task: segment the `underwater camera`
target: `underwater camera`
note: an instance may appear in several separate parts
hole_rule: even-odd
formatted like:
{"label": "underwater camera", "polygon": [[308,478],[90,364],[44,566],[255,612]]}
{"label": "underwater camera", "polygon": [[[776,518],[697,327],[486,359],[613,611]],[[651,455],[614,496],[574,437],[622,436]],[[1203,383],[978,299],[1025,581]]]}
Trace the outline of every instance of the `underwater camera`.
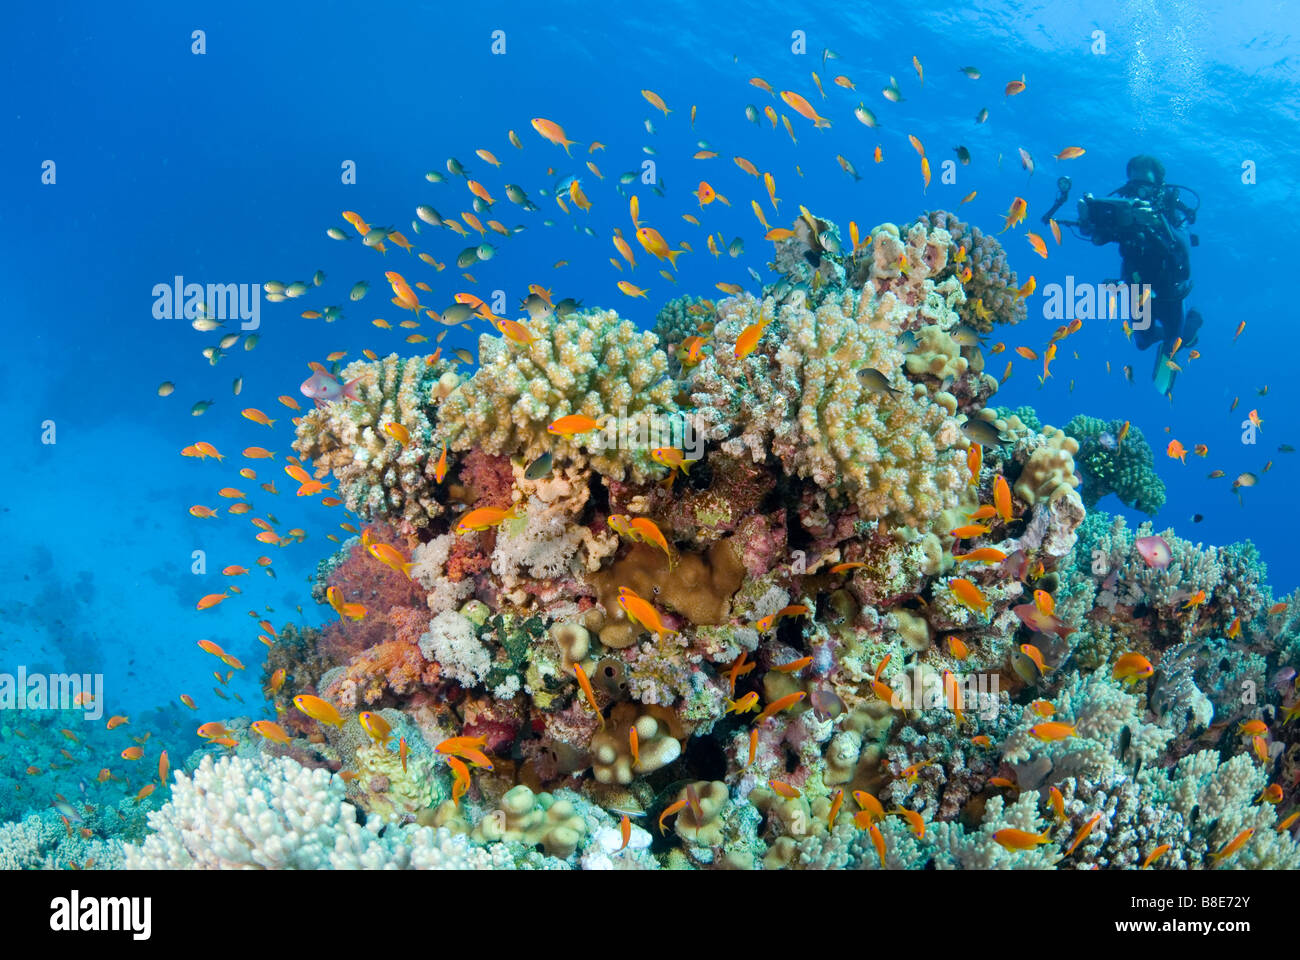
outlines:
{"label": "underwater camera", "polygon": [[1098,198],[1086,193],[1078,202],[1078,228],[1097,245],[1118,241],[1126,234],[1130,234],[1135,226],[1154,230],[1157,225],[1155,212],[1145,202],[1129,198]]}

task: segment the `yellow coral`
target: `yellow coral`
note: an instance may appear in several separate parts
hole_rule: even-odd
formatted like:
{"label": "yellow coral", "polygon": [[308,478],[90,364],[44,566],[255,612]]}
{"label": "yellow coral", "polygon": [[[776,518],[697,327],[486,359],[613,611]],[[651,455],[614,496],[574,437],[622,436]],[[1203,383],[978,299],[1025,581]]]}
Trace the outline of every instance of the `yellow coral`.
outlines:
{"label": "yellow coral", "polygon": [[[594,733],[590,746],[593,773],[597,782],[604,784],[629,784],[635,775],[645,775],[660,769],[677,759],[681,753],[681,743],[673,737],[666,721],[655,716],[656,707],[644,708],[640,713],[632,703],[622,702],[615,705],[605,728]],[[632,759],[629,732],[635,726],[638,738],[638,754],[635,764]]]}
{"label": "yellow coral", "polygon": [[1075,491],[1080,481],[1075,469],[1073,457],[1079,450],[1078,441],[1049,426],[1043,426],[1043,442],[1035,449],[1026,463],[1014,488],[1015,495],[1031,507],[1041,501],[1050,502],[1062,496],[1072,496],[1078,499],[1078,495]]}
{"label": "yellow coral", "polygon": [[570,801],[556,798],[548,793],[535,794],[527,785],[518,785],[505,793],[501,798],[500,807],[483,818],[473,831],[473,837],[481,842],[511,841],[542,845],[546,852],[553,856],[565,858],[573,854],[586,832],[586,824]]}

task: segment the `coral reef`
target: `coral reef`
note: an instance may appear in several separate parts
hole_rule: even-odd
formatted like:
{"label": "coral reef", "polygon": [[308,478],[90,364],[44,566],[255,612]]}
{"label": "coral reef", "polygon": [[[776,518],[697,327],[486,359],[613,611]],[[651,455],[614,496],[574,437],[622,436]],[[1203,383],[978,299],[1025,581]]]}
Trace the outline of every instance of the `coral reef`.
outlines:
{"label": "coral reef", "polygon": [[966,251],[965,264],[971,268],[971,278],[964,283],[966,298],[957,309],[963,323],[978,331],[989,332],[995,323],[1017,324],[1026,318],[1025,300],[1019,296],[1016,272],[1009,267],[1005,251],[996,237],[983,233],[979,228],[959,220],[954,214],[940,210],[925,213],[917,222],[928,230],[944,229],[950,237],[952,245],[946,258],[946,267],[936,279],[957,275],[963,267],[956,262],[957,249],[964,247]]}
{"label": "coral reef", "polygon": [[[344,382],[355,380],[358,402],[332,402],[308,413],[298,427],[293,450],[314,465],[317,480],[331,473],[337,480],[337,489],[348,509],[365,518],[389,518],[409,528],[421,528],[444,509],[435,495],[434,467],[438,448],[432,441],[435,408],[456,386],[459,378],[444,361],[427,362],[421,357],[403,358],[393,354],[376,362],[355,361],[338,374]],[[405,443],[385,428],[392,422],[405,428],[409,442]]]}
{"label": "coral reef", "polygon": [[1153,453],[1140,428],[1116,420],[1107,422],[1081,414],[1071,419],[1065,426],[1065,432],[1079,443],[1076,460],[1083,482],[1081,493],[1085,506],[1091,509],[1107,494],[1113,493],[1126,505],[1153,516],[1165,502],[1165,485],[1155,471]]}
{"label": "coral reef", "polygon": [[531,461],[549,450],[559,465],[585,466],[617,479],[643,480],[656,471],[645,444],[628,451],[625,437],[606,442],[597,434],[558,437],[547,433],[548,425],[567,415],[614,419],[613,433],[642,430],[670,429],[676,411],[674,382],[666,376],[669,363],[654,334],[642,331],[612,311],[589,310],[558,318],[553,312],[525,324],[532,339],[525,347],[501,337],[481,336],[479,346],[480,368],[446,398],[439,409],[439,427],[435,441],[458,451],[478,449],[492,455],[508,455]]}
{"label": "coral reef", "polygon": [[[772,248],[777,279],[760,293],[669,302],[649,333],[607,310],[551,310],[536,292],[526,321],[479,339],[480,368],[463,378],[433,357],[350,364],[362,399],[332,403],[302,418],[295,447],[368,524],[318,567],[315,600],[364,606],[318,630],[281,629],[264,664],[269,701],[286,736],[264,740],[249,717],[226,718],[222,759],[210,743],[186,766],[121,853],[129,866],[352,868],[1049,869],[1132,868],[1167,843],[1156,869],[1290,867],[1300,863],[1294,836],[1276,828],[1295,806],[1300,758],[1295,677],[1300,600],[1275,605],[1250,544],[1208,548],[1096,510],[1105,493],[1154,512],[1164,495],[1141,435],[1082,416],[1057,430],[1028,408],[997,408],[977,334],[1026,315],[1001,244],[940,210],[902,228],[882,223],[848,250],[838,226],[805,210]],[[14,841],[21,863],[56,863],[47,817]],[[611,432],[548,430],[570,415],[615,419]],[[406,427],[409,443],[383,431],[389,419]],[[433,476],[445,443],[449,475]]]}

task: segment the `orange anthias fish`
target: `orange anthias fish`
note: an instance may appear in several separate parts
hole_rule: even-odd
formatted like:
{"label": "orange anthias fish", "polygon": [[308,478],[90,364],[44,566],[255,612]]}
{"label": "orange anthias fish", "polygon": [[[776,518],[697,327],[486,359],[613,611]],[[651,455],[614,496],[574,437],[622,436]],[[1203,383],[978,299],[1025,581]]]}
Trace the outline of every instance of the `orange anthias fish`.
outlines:
{"label": "orange anthias fish", "polygon": [[574,662],[572,666],[578,683],[592,710],[597,716],[601,727],[605,726],[603,714],[596,700],[594,691],[586,674],[579,663]]}
{"label": "orange anthias fish", "polygon": [[755,625],[757,630],[764,633],[771,631],[779,620],[783,618],[807,614],[811,611],[808,606],[800,604],[786,606],[780,610],[761,619]]}
{"label": "orange anthias fish", "polygon": [[342,727],[343,719],[335,707],[327,701],[312,695],[301,694],[294,697],[293,701],[296,707],[308,716],[318,721],[337,727]]}
{"label": "orange anthias fish", "polygon": [[624,586],[620,588],[618,600],[619,605],[625,612],[629,619],[651,632],[655,633],[658,639],[662,640],[665,635],[678,633],[665,626],[658,612],[655,607],[628,587]]}
{"label": "orange anthias fish", "polygon": [[760,320],[746,327],[737,338],[734,349],[734,356],[738,359],[743,359],[752,353],[761,339],[767,325]]}
{"label": "orange anthias fish", "polygon": [[665,553],[669,560],[671,566],[675,565],[675,554],[661,530],[654,521],[643,517],[638,517],[630,520],[629,526],[634,535],[645,542],[656,546]]}
{"label": "orange anthias fish", "polygon": [[1009,522],[1013,517],[1011,494],[1010,488],[1004,476],[999,473],[994,480],[993,491],[996,511],[998,516],[1005,522]]}
{"label": "orange anthias fish", "polygon": [[963,578],[954,578],[949,583],[949,589],[954,598],[962,605],[976,612],[982,613],[990,607],[990,603],[970,580]]}
{"label": "orange anthias fish", "polygon": [[[462,534],[473,531],[482,531],[499,526],[507,520],[512,519],[517,519],[523,515],[523,504],[518,504],[508,509],[492,507],[483,507],[472,510],[462,516],[455,529],[456,534]],[[403,566],[409,569],[410,563]]]}
{"label": "orange anthias fish", "polygon": [[954,554],[954,559],[963,562],[980,562],[988,564],[1005,561],[1007,556],[1004,552],[995,548],[986,547],[977,549],[965,554]]}
{"label": "orange anthias fish", "polygon": [[1130,652],[1124,654],[1117,659],[1112,670],[1112,678],[1117,680],[1134,681],[1151,677],[1155,671],[1153,664],[1143,655],[1135,652]]}
{"label": "orange anthias fish", "polygon": [[1005,828],[994,833],[993,838],[1000,845],[1009,850],[1027,850],[1039,845],[1051,842],[1050,831],[1045,831],[1039,835],[1012,828]]}
{"label": "orange anthias fish", "polygon": [[1046,722],[1030,727],[1030,734],[1039,740],[1046,742],[1059,741],[1076,735],[1075,725],[1060,722]]}
{"label": "orange anthias fish", "polygon": [[280,725],[268,720],[258,720],[250,724],[251,728],[265,738],[284,745],[290,745],[289,735]]}
{"label": "orange anthias fish", "polygon": [[969,486],[978,486],[982,464],[982,445],[974,442],[970,447],[967,454],[967,464],[970,475]]}
{"label": "orange anthias fish", "polygon": [[808,101],[800,95],[791,91],[781,91],[780,96],[783,101],[802,116],[813,122],[816,128],[827,128],[831,127],[831,121],[819,115]]}
{"label": "orange anthias fish", "polygon": [[771,717],[794,706],[807,696],[804,690],[781,697],[769,704],[754,719],[755,725],[760,724]]}
{"label": "orange anthias fish", "polygon": [[1089,835],[1101,818],[1102,814],[1098,812],[1081,827],[1070,846],[1065,852],[1065,856],[1071,855]]}
{"label": "orange anthias fish", "polygon": [[543,118],[533,118],[530,125],[544,138],[554,144],[563,146],[567,154],[571,155],[569,147],[577,142],[567,139],[564,129],[558,124]]}
{"label": "orange anthias fish", "polygon": [[574,435],[591,431],[599,428],[599,422],[588,416],[577,414],[571,414],[561,417],[549,425],[547,429],[549,433],[571,439]]}
{"label": "orange anthias fish", "polygon": [[1022,198],[1016,196],[1007,212],[1003,230],[999,232],[1004,232],[1014,226],[1022,222],[1026,219],[1027,211],[1027,202]]}

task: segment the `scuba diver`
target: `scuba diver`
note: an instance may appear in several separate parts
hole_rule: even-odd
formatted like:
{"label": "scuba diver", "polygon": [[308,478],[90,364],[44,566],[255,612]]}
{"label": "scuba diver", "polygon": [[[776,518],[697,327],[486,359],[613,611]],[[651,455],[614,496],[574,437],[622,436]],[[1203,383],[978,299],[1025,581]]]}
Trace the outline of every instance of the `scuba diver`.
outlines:
{"label": "scuba diver", "polygon": [[[1138,155],[1127,161],[1126,182],[1102,199],[1086,193],[1077,203],[1078,220],[1057,223],[1077,229],[1079,235],[1097,245],[1119,243],[1121,256],[1121,283],[1148,285],[1150,322],[1144,329],[1133,329],[1133,338],[1142,351],[1159,342],[1153,377],[1156,390],[1165,395],[1171,391],[1176,370],[1167,362],[1179,339],[1183,348],[1195,345],[1202,318],[1196,310],[1184,311],[1184,302],[1191,289],[1189,247],[1198,246],[1198,236],[1186,234],[1185,225],[1194,224],[1201,198],[1189,188],[1166,183],[1163,163],[1149,155]],[[1060,177],[1056,201],[1043,218],[1045,225],[1067,200],[1072,181],[1067,177]],[[1188,206],[1180,196],[1184,190],[1196,199],[1196,206]],[[1130,315],[1136,314],[1136,304],[1130,303]]]}

